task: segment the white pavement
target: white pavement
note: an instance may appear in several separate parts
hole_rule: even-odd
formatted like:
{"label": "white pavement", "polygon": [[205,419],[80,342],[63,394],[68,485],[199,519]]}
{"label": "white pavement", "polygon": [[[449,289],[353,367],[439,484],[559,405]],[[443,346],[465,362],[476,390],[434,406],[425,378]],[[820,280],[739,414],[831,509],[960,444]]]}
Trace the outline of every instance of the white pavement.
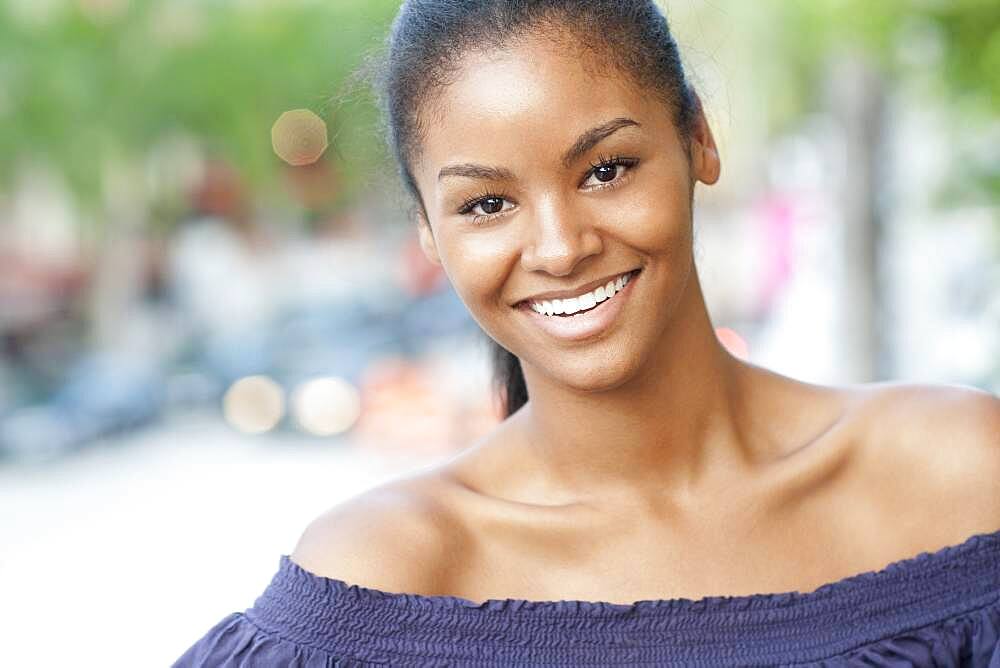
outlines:
{"label": "white pavement", "polygon": [[250,607],[276,571],[280,554],[290,553],[306,524],[328,507],[388,479],[434,463],[428,456],[383,458],[342,441],[280,435],[260,437],[241,436],[216,419],[189,417],[94,447],[56,463],[0,470],[0,666],[97,668],[168,666],[223,616]]}

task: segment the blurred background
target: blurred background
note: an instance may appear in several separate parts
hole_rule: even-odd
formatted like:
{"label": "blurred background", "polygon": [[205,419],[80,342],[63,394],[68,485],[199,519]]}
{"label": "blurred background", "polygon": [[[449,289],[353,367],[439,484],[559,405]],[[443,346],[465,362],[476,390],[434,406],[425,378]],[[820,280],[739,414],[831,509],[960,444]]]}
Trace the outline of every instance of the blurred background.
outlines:
{"label": "blurred background", "polygon": [[[0,0],[0,596],[3,665],[166,666],[224,615],[250,606],[310,519],[332,505],[382,481],[453,455],[497,422],[484,338],[438,269],[424,261],[381,139],[371,93],[351,76],[366,55],[379,47],[399,0]],[[963,384],[1000,392],[1000,44],[1000,10],[994,0],[815,0],[811,3],[675,0],[663,3],[714,128],[724,164],[721,182],[696,194],[697,259],[712,318],[726,347],[755,363],[812,383],[899,381]]]}

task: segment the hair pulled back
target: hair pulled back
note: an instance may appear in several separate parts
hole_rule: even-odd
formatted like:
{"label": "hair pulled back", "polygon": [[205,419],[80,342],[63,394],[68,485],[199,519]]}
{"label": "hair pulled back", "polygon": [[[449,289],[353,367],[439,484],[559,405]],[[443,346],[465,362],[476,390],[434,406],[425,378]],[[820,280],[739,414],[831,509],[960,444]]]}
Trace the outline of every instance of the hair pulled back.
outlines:
{"label": "hair pulled back", "polygon": [[[660,98],[670,111],[686,150],[689,144],[690,131],[698,111],[698,100],[688,84],[676,44],[670,32],[668,22],[654,0],[405,0],[392,24],[375,76],[376,95],[381,112],[385,139],[407,193],[426,219],[424,202],[413,177],[412,167],[419,158],[428,103],[458,76],[465,54],[495,52],[527,36],[540,35],[587,57],[580,62],[605,74],[624,75],[641,90]],[[528,401],[528,393],[519,359],[495,341],[491,341],[494,383],[502,398],[504,418],[512,414]]]}

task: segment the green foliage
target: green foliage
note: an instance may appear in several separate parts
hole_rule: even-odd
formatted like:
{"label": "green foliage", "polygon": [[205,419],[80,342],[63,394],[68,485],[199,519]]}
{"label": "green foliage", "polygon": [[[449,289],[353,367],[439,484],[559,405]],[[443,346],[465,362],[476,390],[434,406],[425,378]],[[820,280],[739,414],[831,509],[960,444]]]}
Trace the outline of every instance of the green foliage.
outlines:
{"label": "green foliage", "polygon": [[1000,115],[1000,6],[995,2],[984,0],[958,0],[948,3],[937,3],[928,15],[940,29],[946,45],[943,62],[942,75],[952,91],[978,111],[996,116]]}
{"label": "green foliage", "polygon": [[[922,94],[943,98],[956,127],[994,127],[1000,115],[1000,5],[994,0],[812,0],[807,2],[772,0],[757,7],[769,14],[774,30],[767,35],[770,57],[779,59],[779,78],[783,83],[777,103],[772,105],[772,127],[780,129],[821,104],[820,83],[829,60],[848,50],[863,54],[897,86],[919,80]],[[988,199],[1000,200],[1000,175],[997,161],[962,161],[964,173],[953,175],[957,182],[946,189],[967,199],[977,199],[974,191],[985,193]]]}
{"label": "green foliage", "polygon": [[282,111],[308,107],[326,119],[332,135],[328,157],[349,156],[351,168],[343,172],[346,197],[364,183],[365,169],[378,159],[380,148],[372,128],[374,108],[362,100],[345,106],[343,118],[330,118],[329,100],[366,51],[377,47],[399,3],[389,0],[337,0],[333,2],[227,3],[184,0],[135,0],[121,16],[96,17],[81,10],[82,3],[68,3],[43,20],[26,21],[10,6],[0,6],[0,173],[0,190],[6,189],[21,160],[42,160],[60,171],[84,204],[100,205],[103,166],[110,157],[137,166],[158,141],[173,134],[187,135],[234,162],[257,190],[273,188],[280,163],[270,147],[270,127]]}

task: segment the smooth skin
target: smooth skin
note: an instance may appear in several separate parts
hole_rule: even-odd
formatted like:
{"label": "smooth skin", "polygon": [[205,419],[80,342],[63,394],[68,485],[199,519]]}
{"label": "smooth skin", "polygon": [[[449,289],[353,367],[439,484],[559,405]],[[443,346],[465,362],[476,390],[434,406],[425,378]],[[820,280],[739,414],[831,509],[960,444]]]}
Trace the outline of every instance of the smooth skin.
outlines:
{"label": "smooth skin", "polygon": [[[580,600],[631,603],[635,600],[813,590],[824,584],[1000,529],[1000,398],[968,387],[880,383],[831,387],[794,380],[730,356],[714,335],[693,258],[692,188],[718,181],[721,161],[707,120],[700,112],[688,154],[663,103],[622,76],[604,76],[549,40],[530,36],[490,55],[467,54],[459,76],[424,109],[427,131],[413,172],[427,210],[418,219],[422,247],[440,265],[482,329],[521,359],[531,401],[484,438],[443,464],[391,481],[336,506],[309,524],[291,559],[317,574],[389,592],[485,599]],[[636,268],[642,269],[613,326],[588,340],[565,342],[542,332],[518,303],[534,294],[573,288]],[[462,204],[486,194],[500,197],[461,214]],[[632,166],[592,167],[611,157],[635,159]],[[591,143],[580,145],[588,130],[604,127]]]}

